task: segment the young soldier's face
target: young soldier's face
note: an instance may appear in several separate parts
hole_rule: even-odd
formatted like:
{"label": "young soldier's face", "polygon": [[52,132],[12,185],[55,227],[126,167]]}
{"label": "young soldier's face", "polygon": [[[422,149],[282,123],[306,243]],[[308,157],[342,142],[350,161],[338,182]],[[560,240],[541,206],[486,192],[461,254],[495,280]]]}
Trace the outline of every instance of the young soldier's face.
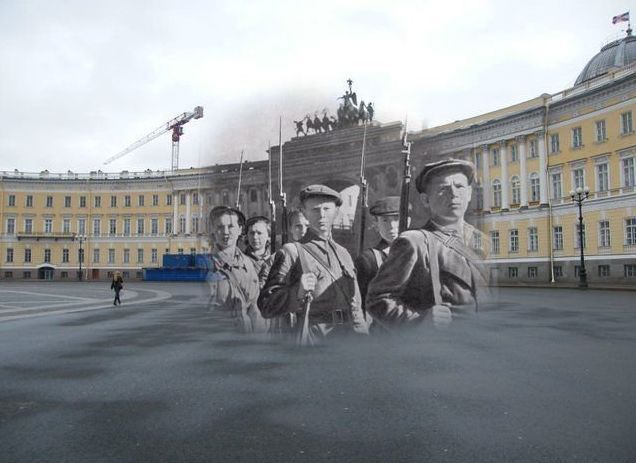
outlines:
{"label": "young soldier's face", "polygon": [[269,235],[266,224],[262,222],[256,222],[250,226],[247,236],[249,243],[253,250],[259,251],[263,250],[265,247],[269,238]]}
{"label": "young soldier's face", "polygon": [[222,250],[232,246],[235,246],[237,241],[241,234],[241,227],[239,224],[239,220],[237,216],[233,214],[224,214],[214,220],[211,233],[211,237],[217,249]]}
{"label": "young soldier's face", "polygon": [[329,233],[335,220],[336,216],[338,212],[338,208],[333,200],[327,198],[313,197],[305,200],[302,206],[302,211],[309,223],[309,227],[320,233]]}
{"label": "young soldier's face", "polygon": [[290,224],[290,232],[292,236],[292,241],[299,241],[305,235],[309,223],[305,217],[301,214],[295,214],[294,218]]}
{"label": "young soldier's face", "polygon": [[446,174],[443,172],[431,178],[425,192],[420,195],[423,203],[429,207],[431,212],[431,218],[441,225],[447,225],[456,223],[463,218],[470,202],[472,193],[472,189],[465,174],[458,172],[450,172]]}
{"label": "young soldier's face", "polygon": [[375,225],[377,230],[380,235],[386,242],[391,243],[395,240],[399,234],[399,214],[391,214],[389,215],[376,216],[376,220]]}

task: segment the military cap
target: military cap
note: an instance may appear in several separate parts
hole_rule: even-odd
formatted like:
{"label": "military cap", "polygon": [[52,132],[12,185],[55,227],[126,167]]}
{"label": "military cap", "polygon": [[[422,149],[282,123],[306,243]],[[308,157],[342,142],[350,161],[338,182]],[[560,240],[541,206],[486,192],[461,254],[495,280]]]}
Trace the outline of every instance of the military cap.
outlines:
{"label": "military cap", "polygon": [[340,194],[336,191],[329,187],[324,185],[314,184],[316,185],[310,185],[301,190],[300,195],[300,199],[302,203],[307,199],[313,197],[324,197],[329,198],[335,201],[336,206],[342,206],[342,200]]}
{"label": "military cap", "polygon": [[419,174],[416,179],[416,187],[418,192],[420,193],[424,192],[428,183],[433,176],[446,171],[454,171],[464,173],[468,179],[468,183],[473,184],[475,167],[472,162],[458,159],[448,159],[431,163],[425,165]]}
{"label": "military cap", "polygon": [[222,215],[227,214],[236,215],[238,218],[238,222],[240,226],[245,225],[246,220],[244,214],[240,210],[227,206],[215,206],[210,212],[209,216],[211,222]]}
{"label": "military cap", "polygon": [[400,196],[388,196],[377,200],[372,206],[369,210],[369,213],[374,216],[393,215],[399,214],[400,210]]}

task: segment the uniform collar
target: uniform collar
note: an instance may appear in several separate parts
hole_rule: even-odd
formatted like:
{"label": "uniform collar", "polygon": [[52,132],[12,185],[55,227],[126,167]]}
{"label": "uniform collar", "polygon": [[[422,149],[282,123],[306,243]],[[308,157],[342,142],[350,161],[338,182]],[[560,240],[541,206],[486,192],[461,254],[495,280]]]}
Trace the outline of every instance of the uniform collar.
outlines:
{"label": "uniform collar", "polygon": [[388,255],[390,247],[390,245],[386,240],[382,239],[372,248],[378,250],[386,255]]}

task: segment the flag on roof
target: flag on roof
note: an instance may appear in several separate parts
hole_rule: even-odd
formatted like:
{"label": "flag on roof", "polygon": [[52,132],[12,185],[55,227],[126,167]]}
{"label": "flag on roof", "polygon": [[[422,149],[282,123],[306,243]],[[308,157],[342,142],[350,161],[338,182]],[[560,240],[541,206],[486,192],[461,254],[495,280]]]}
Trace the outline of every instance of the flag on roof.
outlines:
{"label": "flag on roof", "polygon": [[625,22],[630,20],[629,16],[629,12],[625,12],[625,13],[613,17],[612,22],[614,24],[615,24],[619,22]]}

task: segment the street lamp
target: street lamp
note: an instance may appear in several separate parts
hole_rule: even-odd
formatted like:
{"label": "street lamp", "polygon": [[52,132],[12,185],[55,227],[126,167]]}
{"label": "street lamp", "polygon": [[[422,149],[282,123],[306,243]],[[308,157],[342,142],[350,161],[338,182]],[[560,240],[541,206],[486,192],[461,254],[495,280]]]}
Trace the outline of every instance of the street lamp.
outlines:
{"label": "street lamp", "polygon": [[79,281],[82,281],[83,274],[82,270],[83,254],[82,243],[88,238],[84,235],[77,235],[73,238],[77,238],[79,242],[79,254],[78,252],[79,268],[78,277]]}
{"label": "street lamp", "polygon": [[588,199],[589,195],[589,189],[586,185],[584,188],[578,187],[574,190],[570,191],[570,195],[573,201],[577,203],[579,212],[578,221],[579,219],[579,230],[580,260],[579,285],[580,288],[586,288],[588,287],[584,256],[583,222],[582,209],[582,204],[584,200]]}

